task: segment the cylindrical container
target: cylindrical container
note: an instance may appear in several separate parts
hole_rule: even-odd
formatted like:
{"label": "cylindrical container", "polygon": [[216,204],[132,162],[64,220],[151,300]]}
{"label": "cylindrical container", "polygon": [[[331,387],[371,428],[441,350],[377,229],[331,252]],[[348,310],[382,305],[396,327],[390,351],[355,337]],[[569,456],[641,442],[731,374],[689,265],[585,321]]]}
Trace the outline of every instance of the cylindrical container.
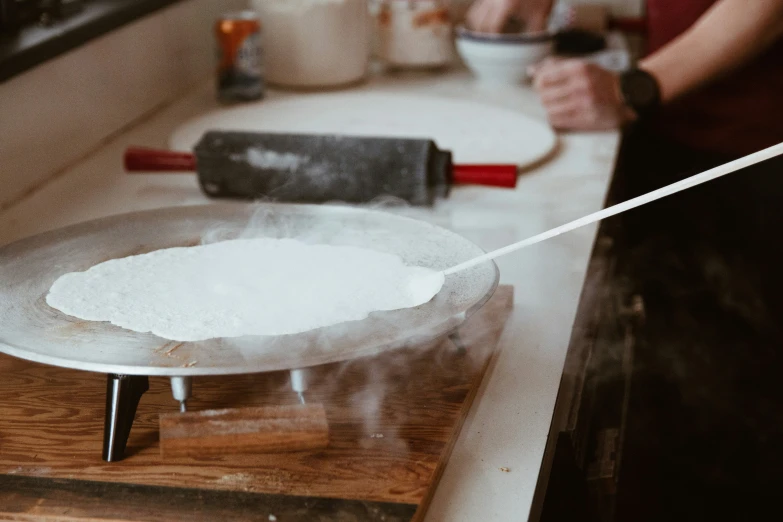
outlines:
{"label": "cylindrical container", "polygon": [[452,36],[452,23],[447,5],[442,0],[383,0],[376,21],[376,27],[378,39],[378,55],[387,65],[396,68],[437,68],[449,65],[453,61],[454,54]]}
{"label": "cylindrical container", "polygon": [[219,63],[217,74],[217,91],[219,100],[228,102],[257,100],[263,97],[264,87],[261,40],[261,26],[257,15],[252,11],[242,11],[225,15],[218,20],[215,27]]}
{"label": "cylindrical container", "polygon": [[363,79],[367,72],[370,50],[367,0],[251,0],[264,25],[265,81],[278,86],[306,88],[331,87],[354,83]]}

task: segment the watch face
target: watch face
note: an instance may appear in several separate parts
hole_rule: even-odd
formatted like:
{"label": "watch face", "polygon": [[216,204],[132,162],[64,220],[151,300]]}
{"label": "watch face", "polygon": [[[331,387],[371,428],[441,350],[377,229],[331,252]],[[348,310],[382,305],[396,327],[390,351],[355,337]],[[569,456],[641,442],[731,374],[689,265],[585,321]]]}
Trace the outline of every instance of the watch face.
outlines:
{"label": "watch face", "polygon": [[657,85],[655,79],[643,71],[634,71],[624,76],[623,81],[622,90],[628,104],[635,108],[645,108],[654,104],[657,102],[658,92]]}

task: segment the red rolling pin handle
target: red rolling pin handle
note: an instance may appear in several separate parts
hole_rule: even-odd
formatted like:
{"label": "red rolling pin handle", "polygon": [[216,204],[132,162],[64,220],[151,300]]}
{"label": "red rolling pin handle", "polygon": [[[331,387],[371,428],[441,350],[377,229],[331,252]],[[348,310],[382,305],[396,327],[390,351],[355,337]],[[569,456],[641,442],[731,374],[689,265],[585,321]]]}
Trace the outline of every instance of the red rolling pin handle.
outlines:
{"label": "red rolling pin handle", "polygon": [[469,184],[512,188],[516,187],[517,179],[517,165],[498,164],[496,165],[454,165],[452,169],[452,184]]}
{"label": "red rolling pin handle", "polygon": [[134,147],[130,147],[125,151],[124,160],[125,169],[129,172],[187,172],[196,171],[196,165],[195,156],[190,153]]}

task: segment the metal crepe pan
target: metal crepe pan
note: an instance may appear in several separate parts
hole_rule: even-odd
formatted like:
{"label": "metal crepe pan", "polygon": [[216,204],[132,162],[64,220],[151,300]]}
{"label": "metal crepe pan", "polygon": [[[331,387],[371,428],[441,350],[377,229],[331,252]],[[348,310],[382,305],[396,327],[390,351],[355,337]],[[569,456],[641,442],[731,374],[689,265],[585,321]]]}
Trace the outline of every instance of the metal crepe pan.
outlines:
{"label": "metal crepe pan", "polygon": [[136,333],[104,322],[83,321],[50,308],[44,300],[53,282],[63,273],[82,271],[99,262],[165,248],[242,237],[294,237],[307,242],[362,246],[399,255],[408,263],[441,270],[483,253],[478,246],[451,232],[428,223],[379,211],[325,205],[237,204],[212,204],[132,213],[95,220],[34,236],[0,248],[0,352],[42,363],[97,372],[136,375],[189,376],[250,373],[301,368],[364,356],[434,338],[451,331],[488,300],[499,282],[496,264],[490,262],[447,278],[444,288],[432,301],[416,308],[370,314],[368,318],[298,334],[272,337],[251,336],[186,343],[171,342],[151,334]]}

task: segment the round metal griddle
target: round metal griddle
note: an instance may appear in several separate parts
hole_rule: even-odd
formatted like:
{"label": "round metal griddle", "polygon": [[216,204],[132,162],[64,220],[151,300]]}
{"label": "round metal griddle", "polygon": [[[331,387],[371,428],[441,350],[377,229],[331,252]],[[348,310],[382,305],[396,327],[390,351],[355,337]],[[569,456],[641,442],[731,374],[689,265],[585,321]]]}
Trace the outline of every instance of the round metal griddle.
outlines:
{"label": "round metal griddle", "polygon": [[65,367],[121,375],[189,376],[250,373],[299,368],[346,360],[431,339],[451,331],[488,300],[499,282],[496,264],[488,263],[449,277],[440,293],[433,300],[416,308],[374,313],[365,319],[293,335],[269,337],[251,336],[186,343],[173,342],[150,334],[137,333],[103,322],[83,321],[47,306],[45,298],[53,282],[64,273],[84,270],[103,261],[175,246],[186,246],[242,237],[293,237],[306,242],[360,246],[399,255],[407,263],[441,270],[484,253],[478,246],[451,232],[428,223],[383,212],[336,206],[261,204],[210,204],[125,214],[91,221],[31,237],[0,248],[0,351],[20,358]]}

